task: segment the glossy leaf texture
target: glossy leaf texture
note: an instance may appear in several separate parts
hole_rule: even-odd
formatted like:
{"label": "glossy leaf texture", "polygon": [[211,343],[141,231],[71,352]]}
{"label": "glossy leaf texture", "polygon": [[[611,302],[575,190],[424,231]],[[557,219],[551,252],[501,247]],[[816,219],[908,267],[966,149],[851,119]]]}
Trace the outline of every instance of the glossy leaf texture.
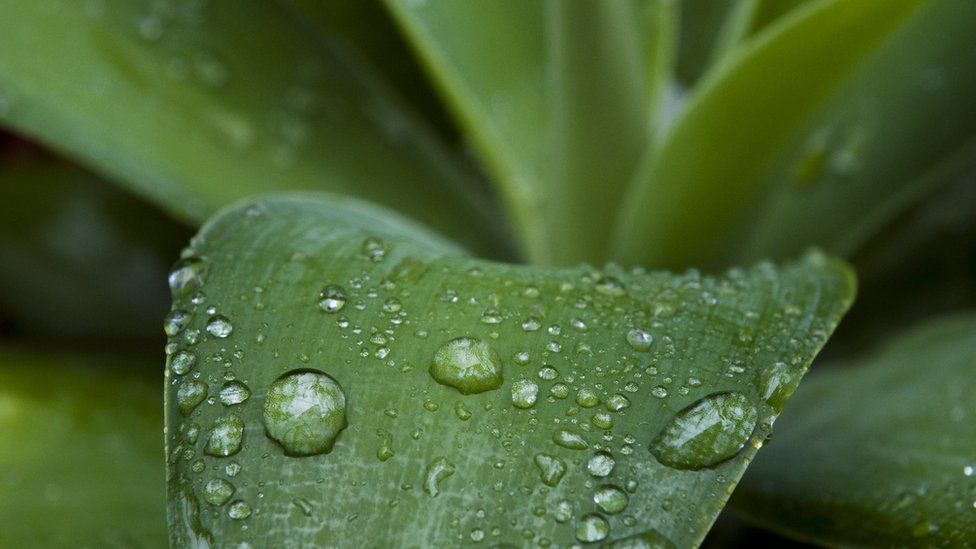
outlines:
{"label": "glossy leaf texture", "polygon": [[[844,264],[815,252],[780,268],[767,263],[718,277],[593,267],[555,268],[515,266],[469,258],[388,212],[355,202],[308,194],[242,203],[209,221],[174,269],[167,384],[169,521],[172,543],[332,545],[450,546],[469,543],[567,545],[580,541],[651,540],[684,548],[700,542],[797,382],[853,299],[853,275]],[[204,462],[202,468],[183,457],[188,450]]]}
{"label": "glossy leaf texture", "polygon": [[164,449],[160,436],[163,423],[158,397],[159,381],[146,360],[102,355],[65,356],[5,348],[0,351],[0,430],[4,438],[0,450],[0,524],[0,545],[7,547],[131,547],[162,548],[167,546],[164,471],[160,465]]}
{"label": "glossy leaf texture", "polygon": [[618,241],[618,258],[634,257],[649,265],[714,267],[761,257],[787,257],[813,242],[847,255],[921,196],[946,180],[929,174],[949,170],[970,146],[976,113],[972,103],[973,69],[963,61],[976,45],[969,30],[976,16],[972,3],[944,0],[897,2],[827,0],[805,4],[748,42],[703,82],[664,143],[644,168],[629,198]]}
{"label": "glossy leaf texture", "polygon": [[277,3],[258,0],[207,3],[190,0],[116,0],[29,2],[3,0],[0,35],[0,121],[74,157],[158,203],[188,221],[200,222],[221,206],[247,195],[274,190],[317,189],[358,196],[400,209],[482,252],[499,252],[505,228],[477,182],[450,157],[445,148],[375,73]]}
{"label": "glossy leaf texture", "polygon": [[22,334],[48,334],[71,338],[94,338],[117,341],[125,339],[159,340],[159,320],[169,308],[169,295],[164,281],[171,259],[190,235],[190,230],[84,170],[29,148],[0,156],[0,185],[5,193],[0,203],[0,307]]}
{"label": "glossy leaf texture", "polygon": [[969,312],[929,320],[908,331],[893,334],[889,342],[869,354],[811,376],[790,405],[768,450],[755,463],[737,491],[733,504],[759,522],[800,538],[836,546],[889,546],[964,547],[976,539],[976,522],[972,521],[976,505],[976,457],[973,452],[973,417],[976,412],[976,384],[972,375],[976,336],[976,315]]}
{"label": "glossy leaf texture", "polygon": [[652,134],[653,116],[662,82],[669,70],[672,33],[672,3],[663,1],[591,2],[564,2],[533,0],[422,2],[388,0],[388,4],[443,91],[443,95],[494,181],[512,216],[526,256],[534,264],[570,264],[581,260],[602,261],[619,200]]}

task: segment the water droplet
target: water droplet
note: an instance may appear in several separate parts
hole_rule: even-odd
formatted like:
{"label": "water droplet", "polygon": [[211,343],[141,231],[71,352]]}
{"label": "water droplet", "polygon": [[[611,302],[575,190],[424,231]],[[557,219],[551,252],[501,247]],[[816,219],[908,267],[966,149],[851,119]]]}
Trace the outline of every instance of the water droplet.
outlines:
{"label": "water droplet", "polygon": [[228,511],[228,515],[231,519],[238,520],[242,520],[248,518],[251,514],[252,511],[250,506],[245,501],[237,500],[230,504]]}
{"label": "water droplet", "polygon": [[589,445],[582,436],[577,433],[563,429],[559,429],[554,432],[553,437],[553,442],[562,447],[573,450],[583,450],[587,449]]}
{"label": "water droplet", "polygon": [[539,369],[538,374],[537,374],[539,378],[548,381],[554,380],[559,376],[559,372],[554,367],[546,365]]}
{"label": "water droplet", "polygon": [[481,317],[480,322],[487,324],[498,324],[502,322],[502,316],[498,310],[493,308],[489,308],[484,311]]}
{"label": "water droplet", "polygon": [[381,438],[381,444],[376,453],[377,458],[382,462],[387,461],[395,455],[392,445],[392,434],[385,431],[378,431],[378,434]]}
{"label": "water droplet", "polygon": [[195,257],[188,257],[180,260],[175,263],[169,275],[168,280],[172,295],[174,300],[188,295],[202,288],[206,280],[208,269],[208,264],[205,260]]}
{"label": "water droplet", "polygon": [[550,393],[553,397],[561,400],[567,398],[570,392],[570,387],[562,382],[556,382],[550,389]]}
{"label": "water droplet", "polygon": [[593,477],[605,477],[610,475],[615,465],[615,461],[609,453],[605,452],[596,452],[589,460],[587,464],[587,470]]}
{"label": "water droplet", "polygon": [[241,469],[241,465],[236,461],[231,461],[225,468],[225,472],[227,476],[231,477],[235,477],[239,473]]}
{"label": "water droplet", "polygon": [[194,366],[196,362],[196,355],[189,351],[181,350],[170,357],[170,368],[173,373],[177,375],[183,375],[189,372]]}
{"label": "water droplet", "polygon": [[600,403],[600,399],[594,390],[586,387],[582,387],[577,391],[576,400],[577,404],[584,408],[591,408],[596,406]]}
{"label": "water droplet", "polygon": [[340,385],[332,378],[324,373],[313,370],[296,370],[280,376],[270,387],[264,404],[263,421],[267,435],[281,445],[288,456],[307,456],[330,452],[339,433],[347,427],[345,395]]}
{"label": "water droplet", "polygon": [[594,493],[593,499],[597,506],[605,512],[609,514],[615,514],[624,510],[627,506],[629,499],[626,492],[616,486],[607,484],[609,485],[603,485],[597,488]]}
{"label": "water droplet", "polygon": [[753,431],[758,418],[758,412],[745,396],[739,393],[727,392],[707,396],[677,413],[650,444],[650,451],[662,464],[679,469],[697,469],[713,466],[738,454]]}
{"label": "water droplet", "polygon": [[456,416],[462,421],[466,421],[472,417],[471,411],[461,402],[457,401],[454,406],[454,411]]}
{"label": "water droplet", "polygon": [[206,326],[206,331],[212,335],[219,338],[227,338],[233,331],[233,327],[229,320],[224,316],[219,314],[211,317]]}
{"label": "water droplet", "polygon": [[612,417],[609,413],[603,412],[596,412],[591,418],[591,423],[597,427],[603,429],[610,429],[614,426]]}
{"label": "water droplet", "polygon": [[624,395],[618,393],[608,398],[606,406],[608,410],[615,412],[622,411],[630,406],[630,402],[628,398]]}
{"label": "water droplet", "polygon": [[232,496],[235,491],[235,487],[229,482],[223,479],[212,479],[203,487],[203,499],[208,503],[212,505],[219,506],[227,502]]}
{"label": "water droplet", "polygon": [[388,298],[383,304],[382,308],[384,312],[391,313],[396,313],[402,310],[402,303],[396,298]]}
{"label": "water droplet", "polygon": [[313,507],[311,502],[304,498],[297,497],[292,499],[292,503],[299,509],[303,516],[307,517],[311,517],[313,514]]}
{"label": "water droplet", "polygon": [[553,487],[557,486],[567,471],[567,465],[561,458],[541,453],[534,456],[534,461],[540,472],[540,477],[543,483],[548,486]]}
{"label": "water droplet", "polygon": [[451,476],[455,473],[455,467],[452,463],[448,462],[446,458],[441,457],[435,459],[429,463],[426,469],[423,490],[432,497],[438,496],[440,492],[439,484],[445,479]]}
{"label": "water droplet", "polygon": [[319,300],[318,305],[321,310],[327,313],[335,313],[343,309],[348,299],[346,291],[338,285],[331,284],[324,287],[319,293]]}
{"label": "water droplet", "polygon": [[221,403],[226,406],[236,405],[245,402],[251,395],[251,391],[244,383],[234,380],[224,384],[219,393]]}
{"label": "water droplet", "polygon": [[170,311],[164,319],[164,332],[169,336],[175,336],[183,330],[189,322],[190,318],[190,314],[183,310],[175,309]]}
{"label": "water droplet", "polygon": [[214,422],[205,449],[205,453],[212,456],[223,457],[233,455],[240,451],[243,436],[244,422],[237,416],[232,414],[217,418]]}
{"label": "water droplet", "polygon": [[759,383],[762,397],[766,402],[772,406],[775,412],[779,413],[795,389],[793,374],[788,364],[784,362],[776,361],[761,372]]}
{"label": "water droplet", "polygon": [[524,409],[528,409],[534,406],[536,402],[539,389],[537,384],[529,380],[521,379],[514,383],[511,390],[513,405],[517,408]]}
{"label": "water droplet", "polygon": [[585,543],[601,541],[609,535],[610,531],[609,523],[603,517],[598,514],[592,513],[583,516],[576,525],[575,535],[578,540]]}
{"label": "water droplet", "polygon": [[653,336],[644,330],[632,329],[627,333],[626,338],[629,345],[636,351],[641,352],[648,352],[653,342]]}
{"label": "water droplet", "polygon": [[533,332],[539,330],[541,326],[541,322],[538,318],[530,317],[522,322],[521,326],[523,330],[529,332]]}
{"label": "water droplet", "polygon": [[208,391],[207,385],[197,380],[184,380],[179,386],[177,390],[177,403],[180,413],[184,416],[188,415],[206,398]]}
{"label": "water droplet", "polygon": [[429,399],[426,399],[423,404],[424,409],[431,412],[435,412],[439,409],[439,405],[435,402]]}
{"label": "water droplet", "polygon": [[660,385],[653,388],[651,392],[654,397],[661,398],[666,398],[669,394],[668,389]]}
{"label": "water droplet", "polygon": [[386,258],[387,250],[382,241],[376,238],[371,237],[364,240],[361,250],[364,257],[373,262],[379,262]]}
{"label": "water droplet", "polygon": [[674,543],[656,530],[652,529],[651,530],[615,540],[605,546],[609,549],[676,549]]}
{"label": "water droplet", "polygon": [[438,383],[452,387],[464,394],[475,394],[498,388],[502,382],[502,367],[499,357],[487,343],[475,338],[462,337],[450,341],[437,350],[432,364],[429,369],[430,374]]}

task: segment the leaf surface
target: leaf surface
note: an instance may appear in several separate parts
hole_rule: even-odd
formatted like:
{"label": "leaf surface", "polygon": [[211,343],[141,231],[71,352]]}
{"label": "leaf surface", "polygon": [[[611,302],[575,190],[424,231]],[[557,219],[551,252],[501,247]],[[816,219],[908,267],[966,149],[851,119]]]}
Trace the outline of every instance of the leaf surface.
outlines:
{"label": "leaf surface", "polygon": [[976,538],[976,524],[972,519],[976,502],[976,457],[973,452],[976,385],[973,380],[973,357],[976,350],[976,315],[967,312],[927,321],[910,330],[894,334],[889,342],[867,355],[812,375],[791,403],[768,450],[754,464],[733,498],[734,506],[760,522],[803,539],[839,546],[964,546]]}
{"label": "leaf surface", "polygon": [[[586,267],[554,268],[514,266],[469,258],[388,212],[358,203],[308,195],[271,198],[230,208],[207,223],[177,267],[173,318],[183,318],[171,341],[167,386],[168,449],[193,449],[206,463],[201,473],[183,458],[171,463],[168,476],[171,536],[177,545],[206,541],[219,544],[366,545],[441,546],[477,542],[568,545],[579,540],[615,540],[637,535],[685,546],[699,543],[766,434],[766,428],[852,300],[853,278],[846,266],[817,253],[780,268],[765,264],[718,278]],[[218,478],[235,486],[232,498],[208,504],[206,486]],[[197,424],[202,430],[194,443],[186,435]],[[295,416],[315,401],[313,416]],[[232,397],[198,400],[202,385],[209,396]],[[293,401],[287,395],[313,395]]]}
{"label": "leaf surface", "polygon": [[504,226],[474,180],[374,73],[272,1],[246,0],[231,3],[183,1],[5,2],[0,27],[0,121],[68,154],[164,206],[185,220],[200,222],[221,206],[247,195],[275,190],[316,189],[359,196],[395,207],[485,253],[502,253]]}
{"label": "leaf surface", "polygon": [[0,448],[0,524],[0,545],[7,547],[167,547],[161,410],[159,406],[159,380],[145,374],[153,367],[144,360],[95,355],[62,356],[8,349],[0,350],[0,429],[4,441]]}

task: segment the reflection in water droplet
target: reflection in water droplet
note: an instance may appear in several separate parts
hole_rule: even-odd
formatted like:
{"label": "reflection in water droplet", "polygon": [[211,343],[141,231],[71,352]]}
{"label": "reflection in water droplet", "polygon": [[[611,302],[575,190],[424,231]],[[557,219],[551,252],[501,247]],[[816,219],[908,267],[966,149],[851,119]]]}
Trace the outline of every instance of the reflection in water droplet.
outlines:
{"label": "reflection in water droplet", "polygon": [[233,455],[240,451],[243,435],[243,430],[244,426],[243,421],[237,416],[232,414],[217,418],[214,422],[205,449],[205,453],[212,456],[223,457]]}
{"label": "reflection in water droplet", "polygon": [[614,412],[618,412],[627,408],[630,406],[630,402],[628,398],[623,395],[618,393],[608,398],[607,405],[606,404],[607,409]]}
{"label": "reflection in water droplet", "polygon": [[177,403],[180,413],[185,416],[190,414],[206,397],[208,392],[207,386],[203,383],[197,380],[184,380],[179,386],[177,390]]}
{"label": "reflection in water droplet", "polygon": [[522,379],[515,382],[512,386],[511,392],[513,405],[517,408],[524,409],[528,409],[534,406],[536,402],[539,389],[537,384],[529,380]]}
{"label": "reflection in water droplet", "polygon": [[230,504],[228,511],[228,515],[231,519],[238,520],[242,520],[248,518],[251,514],[252,511],[250,506],[245,501],[238,500]]}
{"label": "reflection in water droplet", "polygon": [[426,468],[423,487],[424,492],[433,497],[439,496],[440,491],[440,483],[445,479],[451,476],[455,473],[455,466],[445,458],[439,457],[430,462]]}
{"label": "reflection in water droplet", "polygon": [[697,469],[713,466],[738,454],[755,428],[759,413],[746,396],[739,393],[727,392],[707,396],[677,413],[650,444],[650,451],[662,464],[679,469]]}
{"label": "reflection in water droplet", "polygon": [[588,472],[595,477],[605,477],[610,475],[615,465],[615,461],[609,453],[600,451],[593,455],[588,462],[587,467]]}
{"label": "reflection in water droplet", "polygon": [[632,329],[627,333],[626,338],[628,343],[635,351],[642,352],[647,352],[650,348],[653,342],[653,337],[647,331],[636,329]]}
{"label": "reflection in water droplet", "polygon": [[206,331],[212,335],[219,338],[227,338],[233,331],[233,327],[229,320],[224,316],[219,314],[211,317],[206,326]]}
{"label": "reflection in water droplet", "polygon": [[600,403],[600,399],[595,391],[586,387],[582,387],[577,391],[576,400],[577,404],[584,408],[591,408],[596,406]]}
{"label": "reflection in water droplet", "polygon": [[183,375],[187,373],[192,369],[196,362],[196,355],[189,351],[181,350],[170,357],[170,368],[173,373],[177,375]]}
{"label": "reflection in water droplet", "polygon": [[319,293],[319,298],[318,305],[321,310],[327,313],[335,313],[343,309],[347,302],[348,298],[346,291],[340,286],[331,284],[324,287]]}
{"label": "reflection in water droplet", "polygon": [[245,384],[239,381],[233,380],[224,384],[219,393],[221,403],[226,406],[236,405],[245,402],[251,395],[251,391]]}
{"label": "reflection in water droplet", "polygon": [[543,483],[548,486],[553,487],[557,486],[567,471],[567,466],[561,458],[541,453],[534,456],[534,461],[540,472],[540,476]]}
{"label": "reflection in water droplet", "polygon": [[176,262],[173,267],[169,275],[168,281],[174,301],[202,288],[205,283],[208,269],[208,264],[205,260],[195,257],[187,257]]}
{"label": "reflection in water droplet", "polygon": [[594,513],[585,515],[578,522],[576,527],[575,534],[577,539],[582,542],[594,542],[603,540],[609,535],[610,531],[609,523],[603,517]]}
{"label": "reflection in water droplet", "polygon": [[502,382],[502,366],[499,357],[487,343],[475,338],[462,337],[450,341],[437,350],[432,364],[429,369],[429,373],[438,383],[452,387],[464,394],[475,394],[498,388]]}
{"label": "reflection in water droplet", "polygon": [[330,452],[339,433],[347,427],[345,395],[339,383],[326,374],[315,370],[297,370],[282,375],[270,387],[264,404],[263,421],[267,435],[281,445],[288,456],[307,456]]}
{"label": "reflection in water droplet", "polygon": [[629,499],[626,493],[621,489],[613,485],[602,485],[595,490],[593,499],[597,506],[605,512],[609,514],[615,514],[624,510],[628,503]]}
{"label": "reflection in water droplet", "polygon": [[229,482],[223,479],[212,479],[203,487],[203,499],[209,504],[217,506],[222,505],[228,501],[235,491],[235,487]]}
{"label": "reflection in water droplet", "polygon": [[573,450],[585,450],[589,445],[581,435],[564,429],[559,429],[553,433],[553,442],[562,447]]}

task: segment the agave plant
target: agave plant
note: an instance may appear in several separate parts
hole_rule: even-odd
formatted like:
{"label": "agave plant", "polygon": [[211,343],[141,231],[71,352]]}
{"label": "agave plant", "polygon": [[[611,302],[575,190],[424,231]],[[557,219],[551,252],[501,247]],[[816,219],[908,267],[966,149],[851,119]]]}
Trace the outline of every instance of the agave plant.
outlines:
{"label": "agave plant", "polygon": [[[742,546],[763,528],[800,540],[842,546],[968,546],[976,541],[976,448],[973,431],[976,276],[976,4],[965,0],[385,0],[8,0],[0,3],[0,120],[10,133],[1,143],[0,363],[0,546],[436,547],[466,545],[655,547]],[[852,312],[808,382],[799,383],[848,310]],[[727,503],[754,526],[726,515],[706,538]]]}

